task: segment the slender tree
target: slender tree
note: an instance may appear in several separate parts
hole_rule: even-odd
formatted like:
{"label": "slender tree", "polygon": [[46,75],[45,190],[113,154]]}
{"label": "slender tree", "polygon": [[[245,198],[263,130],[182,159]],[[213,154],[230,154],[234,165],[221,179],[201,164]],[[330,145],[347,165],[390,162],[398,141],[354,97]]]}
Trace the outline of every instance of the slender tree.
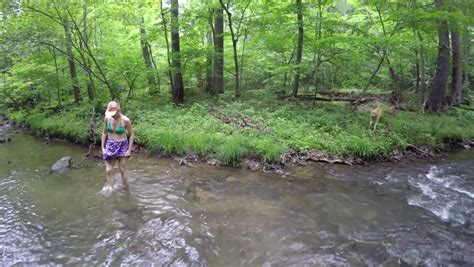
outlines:
{"label": "slender tree", "polygon": [[[139,15],[138,22],[139,29],[140,35],[140,44],[144,61],[147,71],[147,78],[149,87],[149,91],[151,95],[155,95],[159,94],[159,88],[156,79],[155,74],[155,70],[153,66],[153,62],[151,54],[151,48],[147,36],[144,24],[144,19],[142,15]],[[139,13],[141,10],[141,6],[139,6]]]}
{"label": "slender tree", "polygon": [[217,8],[215,12],[216,16],[215,15],[214,30],[214,48],[213,65],[212,92],[215,94],[219,94],[224,92],[224,29],[223,8]]}
{"label": "slender tree", "polygon": [[240,62],[239,66],[240,70],[240,80],[239,82],[240,86],[243,86],[243,80],[244,74],[243,69],[244,71],[244,66],[245,50],[247,41],[249,34],[249,25],[247,25],[245,26],[244,35],[242,49]]}
{"label": "slender tree", "polygon": [[469,85],[469,68],[468,70],[469,64],[469,59],[470,43],[471,41],[469,36],[469,32],[466,28],[465,33],[463,39],[463,65],[465,66],[463,69],[463,86],[466,87]]}
{"label": "slender tree", "polygon": [[[91,63],[89,59],[87,58],[88,59],[84,59],[84,66],[85,64],[84,71],[85,71],[88,78],[89,78],[87,82],[87,89],[88,97],[90,101],[94,100],[95,96],[95,87],[91,71]],[[87,22],[87,5],[84,1],[83,6],[83,23],[82,38],[83,42],[89,42],[89,37],[87,31],[88,27]],[[81,49],[83,49],[83,46],[81,41]]]}
{"label": "slender tree", "polygon": [[70,24],[67,20],[63,19],[63,27],[65,32],[66,40],[66,46],[68,65],[72,83],[72,87],[75,103],[79,103],[81,99],[79,82],[78,81],[76,68],[72,49],[72,42]]}
{"label": "slender tree", "polygon": [[171,0],[171,30],[172,52],[173,82],[174,80],[173,86],[172,97],[175,104],[183,103],[184,99],[184,87],[183,83],[181,66],[180,53],[180,48],[179,25],[179,13],[178,0]]}
{"label": "slender tree", "polygon": [[417,32],[417,33],[420,44],[419,62],[421,90],[422,101],[425,101],[426,93],[426,87],[425,68],[425,51],[423,43],[423,39],[422,35],[420,31]]}
{"label": "slender tree", "polygon": [[213,88],[212,82],[213,76],[213,56],[211,50],[212,48],[213,50],[213,36],[211,31],[208,31],[206,35],[206,44],[208,48],[207,50],[206,57],[206,83],[204,87],[204,91],[207,92],[212,92]]}
{"label": "slender tree", "polygon": [[293,97],[296,98],[298,94],[299,85],[300,81],[300,66],[302,57],[303,45],[304,30],[303,25],[303,10],[302,1],[300,0],[296,0],[297,17],[298,27],[298,37],[296,55],[296,69],[294,78],[293,91]]}
{"label": "slender tree", "polygon": [[59,68],[57,62],[57,56],[55,50],[52,48],[48,47],[48,49],[51,54],[53,58],[55,69],[56,86],[57,92],[58,105],[60,106],[62,105],[61,96],[61,91],[59,79]]}
{"label": "slender tree", "polygon": [[[469,64],[470,50],[471,49],[470,45],[472,40],[471,39],[470,23],[458,23],[459,31],[461,35],[461,39],[462,45],[461,43],[462,62],[461,66],[462,70],[462,86],[461,90],[464,88],[469,88],[469,72],[470,68]],[[472,17],[472,15],[474,12],[474,7],[470,0],[465,0],[460,2],[463,4],[461,8],[463,11],[463,16],[466,18]]]}
{"label": "slender tree", "polygon": [[[9,63],[7,48],[4,42],[3,41],[1,45],[2,53],[2,65],[0,65],[0,72],[2,73],[3,79],[3,89],[5,95],[6,93],[6,84],[7,86],[6,77],[7,73],[11,67]],[[3,35],[3,30],[5,29],[7,18],[7,4],[6,2],[2,2],[2,14],[1,12],[2,18],[2,31],[0,31],[1,35]]]}
{"label": "slender tree", "polygon": [[[320,49],[315,48],[314,51],[313,61],[314,67],[311,73],[310,77],[310,81],[316,81],[314,82],[315,88],[315,96],[317,95],[319,86],[319,79],[318,79],[316,74],[319,70],[319,68],[322,62],[321,59],[322,59],[322,55],[319,50]],[[320,41],[322,37],[323,13],[323,5],[326,4],[321,1],[321,0],[317,0],[318,10],[318,14],[315,27],[315,36],[316,40]],[[308,83],[307,88],[309,89],[310,84],[312,83]]]}
{"label": "slender tree", "polygon": [[240,19],[237,21],[237,25],[234,30],[234,24],[232,16],[234,16],[230,10],[228,5],[224,4],[223,0],[219,0],[220,3],[225,13],[226,11],[228,24],[231,35],[233,50],[234,67],[235,73],[234,77],[235,81],[235,96],[239,98],[241,94],[240,85],[240,77],[238,56],[238,52],[237,45],[240,35],[240,28],[246,11],[249,5],[251,0],[247,2],[241,13]]}
{"label": "slender tree", "polygon": [[462,95],[462,90],[461,92],[462,84],[462,58],[461,41],[460,36],[455,24],[452,24],[450,30],[451,34],[452,56],[452,75],[451,92],[451,96],[450,100],[452,105],[456,105],[460,104]]}
{"label": "slender tree", "polygon": [[168,35],[167,21],[164,9],[163,10],[163,5],[162,0],[160,0],[160,12],[162,20],[163,30],[166,46],[167,59],[168,67],[168,74],[170,83],[171,91],[173,91],[174,85],[173,76],[171,68],[172,68],[170,52],[169,38]]}

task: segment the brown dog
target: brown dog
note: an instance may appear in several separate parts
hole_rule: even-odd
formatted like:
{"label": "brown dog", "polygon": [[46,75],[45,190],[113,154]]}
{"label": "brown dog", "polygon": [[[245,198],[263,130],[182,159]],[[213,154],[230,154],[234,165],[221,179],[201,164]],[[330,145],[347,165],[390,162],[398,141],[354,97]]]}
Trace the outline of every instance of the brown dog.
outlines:
{"label": "brown dog", "polygon": [[371,111],[370,117],[369,128],[373,125],[373,130],[375,131],[380,118],[383,114],[383,109],[379,102],[378,104],[377,102],[377,106]]}

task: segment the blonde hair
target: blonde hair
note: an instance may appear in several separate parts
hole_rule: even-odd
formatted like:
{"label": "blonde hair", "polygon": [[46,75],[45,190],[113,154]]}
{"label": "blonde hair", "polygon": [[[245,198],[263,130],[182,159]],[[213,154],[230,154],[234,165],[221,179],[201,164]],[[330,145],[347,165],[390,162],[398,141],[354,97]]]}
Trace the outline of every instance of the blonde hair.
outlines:
{"label": "blonde hair", "polygon": [[120,103],[118,101],[114,100],[110,101],[107,105],[107,109],[111,108],[112,106],[116,106],[119,110],[120,108]]}
{"label": "blonde hair", "polygon": [[[122,113],[120,111],[120,105],[118,101],[112,100],[114,101],[110,101],[107,105],[107,108],[105,114],[106,117],[108,118],[112,117],[116,114],[118,113],[118,114]],[[114,109],[115,111],[116,112],[111,111],[109,110]],[[112,114],[111,114],[112,112],[114,113]]]}

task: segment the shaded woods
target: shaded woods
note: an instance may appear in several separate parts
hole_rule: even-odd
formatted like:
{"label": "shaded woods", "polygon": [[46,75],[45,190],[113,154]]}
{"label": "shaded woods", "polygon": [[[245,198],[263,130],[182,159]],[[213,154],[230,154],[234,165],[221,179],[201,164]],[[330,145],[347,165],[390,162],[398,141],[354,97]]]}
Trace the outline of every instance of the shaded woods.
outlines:
{"label": "shaded woods", "polygon": [[[243,157],[254,157],[270,162],[279,161],[284,153],[318,151],[337,157],[374,158],[425,145],[435,147],[447,142],[474,139],[474,131],[462,129],[473,122],[470,79],[473,74],[473,67],[470,61],[474,6],[470,0],[391,1],[345,0],[301,0],[278,2],[243,0],[195,1],[135,1],[114,3],[70,1],[59,3],[2,0],[2,7],[0,100],[9,107],[8,117],[38,130],[89,142],[94,138],[80,135],[82,125],[89,125],[92,107],[101,113],[107,100],[119,98],[125,110],[142,130],[137,132],[138,142],[150,149],[174,154],[195,153],[201,156],[213,155],[227,163],[239,162]],[[376,131],[368,129],[370,112],[378,102],[384,110]]]}

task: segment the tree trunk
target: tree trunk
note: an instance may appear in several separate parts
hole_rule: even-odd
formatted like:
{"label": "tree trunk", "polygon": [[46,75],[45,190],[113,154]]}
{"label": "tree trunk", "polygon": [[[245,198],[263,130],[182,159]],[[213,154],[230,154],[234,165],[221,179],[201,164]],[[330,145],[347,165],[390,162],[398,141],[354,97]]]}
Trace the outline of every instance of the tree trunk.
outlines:
{"label": "tree trunk", "polygon": [[[138,20],[139,29],[140,35],[140,43],[142,50],[142,54],[147,71],[147,78],[149,86],[149,90],[150,94],[155,96],[159,94],[159,89],[156,81],[155,74],[155,70],[153,67],[153,65],[151,57],[151,49],[146,36],[146,31],[144,27],[144,20],[143,16],[140,16]],[[141,8],[140,6],[139,9]]]}
{"label": "tree trunk", "polygon": [[240,89],[240,75],[239,70],[238,54],[237,45],[240,34],[240,27],[242,23],[246,9],[247,9],[251,1],[251,0],[248,1],[245,7],[241,13],[241,15],[235,30],[233,25],[232,14],[229,9],[229,7],[224,4],[223,0],[219,0],[221,6],[227,14],[228,20],[228,24],[231,35],[233,48],[233,54],[235,74],[234,76],[235,84],[235,97],[240,97],[241,94]]}
{"label": "tree trunk", "polygon": [[[314,67],[311,73],[308,84],[307,85],[307,92],[312,84],[315,88],[315,95],[317,95],[317,93],[321,80],[324,84],[324,79],[318,79],[318,75],[317,74],[319,70],[319,68],[321,64],[321,59],[322,55],[321,54],[317,48],[315,48],[313,58],[314,63]],[[321,0],[318,0],[318,17],[316,21],[315,33],[316,39],[317,41],[321,40],[322,36],[322,30],[323,16],[322,9],[323,5]],[[315,102],[312,104],[315,105]]]}
{"label": "tree trunk", "polygon": [[179,26],[178,17],[179,19],[179,13],[178,0],[171,0],[171,30],[172,52],[172,56],[173,78],[173,90],[172,94],[174,103],[177,104],[183,103],[184,99],[184,88],[181,69],[180,52]]}
{"label": "tree trunk", "polygon": [[[293,59],[293,58],[295,55],[295,50],[296,50],[294,46],[290,57],[288,60],[287,65],[289,65]],[[285,71],[284,78],[284,80],[283,87],[286,88],[288,77],[288,71]],[[291,72],[290,75],[291,77]]]}
{"label": "tree trunk", "polygon": [[[232,31],[231,30],[231,34],[233,41],[233,56],[234,60],[235,76],[234,75],[235,81],[235,97],[240,97],[241,93],[240,92],[240,87],[239,68],[238,59],[237,44],[237,40],[233,37],[234,35]],[[229,27],[232,27],[232,24],[230,22],[230,15],[229,17]]]}
{"label": "tree trunk", "polygon": [[469,32],[467,29],[464,37],[463,40],[463,49],[464,53],[463,58],[463,65],[465,66],[463,70],[463,87],[467,87],[469,84],[469,79],[468,72],[469,61],[470,41]]}
{"label": "tree trunk", "polygon": [[[95,96],[95,88],[92,75],[90,69],[91,65],[90,60],[85,61],[84,64],[88,67],[84,68],[84,69],[89,79],[87,82],[87,88],[88,98],[90,101],[94,100]],[[88,42],[87,25],[87,5],[85,2],[83,5],[83,40],[86,44]]]}
{"label": "tree trunk", "polygon": [[61,100],[60,86],[59,77],[59,68],[58,68],[56,52],[55,53],[54,49],[50,48],[49,50],[53,57],[54,65],[55,65],[56,83],[57,94],[58,104],[60,106],[62,105]]}
{"label": "tree trunk", "polygon": [[213,56],[211,52],[210,54],[210,48],[213,48],[213,39],[212,32],[208,30],[206,37],[208,51],[206,54],[206,82],[205,86],[204,91],[208,93],[213,91],[213,87],[212,83],[213,77]]}
{"label": "tree trunk", "polygon": [[[90,101],[94,100],[95,96],[95,88],[93,80],[93,78],[90,72],[90,68],[87,69],[87,73],[89,80],[87,82],[87,86],[88,98]],[[87,62],[88,66],[90,66],[90,61]]]}
{"label": "tree trunk", "polygon": [[[379,63],[378,63],[376,68],[371,75],[367,81],[367,82],[364,88],[362,93],[360,95],[361,97],[365,94],[373,80],[379,71],[382,65],[382,64],[386,58],[386,54],[383,54],[380,56],[380,60]],[[385,51],[383,52],[385,53]]]}
{"label": "tree trunk", "polygon": [[419,55],[420,69],[420,75],[421,91],[422,101],[425,101],[426,89],[425,67],[425,55],[423,43],[423,39],[420,31],[418,31],[418,37],[420,41],[420,51]]}
{"label": "tree trunk", "polygon": [[[414,48],[415,58],[416,56],[414,79],[415,77],[415,91],[418,91],[419,89],[421,77],[420,79],[420,64],[419,60],[420,56],[420,53],[419,49],[417,45],[415,45]],[[417,36],[416,29],[413,29],[413,36],[416,40]]]}
{"label": "tree trunk", "polygon": [[229,23],[230,36],[232,39],[232,49],[234,53],[234,69],[235,73],[234,77],[235,83],[235,95],[236,97],[240,97],[240,88],[239,67],[239,58],[237,52],[237,45],[238,37],[236,33],[234,31],[234,26],[232,26],[232,14],[226,6],[222,0],[218,0],[220,1],[222,7],[227,15],[228,25]]}
{"label": "tree trunk", "polygon": [[66,41],[67,57],[69,68],[72,84],[72,88],[75,102],[78,103],[81,101],[80,91],[80,87],[78,82],[76,68],[74,60],[73,52],[72,51],[72,42],[71,33],[68,21],[64,19],[63,24],[64,28],[66,37]]}
{"label": "tree trunk", "polygon": [[451,99],[451,105],[457,105],[461,103],[462,93],[462,61],[461,42],[459,32],[454,27],[451,31],[451,42],[453,54],[452,55],[452,79],[451,96],[450,101]]}
{"label": "tree trunk", "polygon": [[[6,84],[7,86],[6,77],[7,72],[10,68],[10,66],[8,57],[7,53],[7,48],[5,42],[2,42],[1,46],[2,52],[2,65],[0,65],[0,69],[3,77],[3,91],[5,95],[6,93]],[[6,2],[2,2],[2,27],[5,28],[7,17],[6,8],[7,10],[7,4]]]}
{"label": "tree trunk", "polygon": [[401,88],[401,84],[400,84],[394,69],[387,55],[386,57],[386,61],[388,65],[389,70],[389,74],[392,80],[395,87],[395,91],[398,95],[400,92]]}
{"label": "tree trunk", "polygon": [[240,80],[239,82],[240,86],[245,88],[245,86],[242,86],[244,69],[244,62],[245,48],[248,37],[248,31],[249,27],[248,24],[245,28],[244,33],[244,37],[242,47],[241,57],[240,62]]}
{"label": "tree trunk", "polygon": [[224,28],[223,9],[219,7],[216,11],[216,16],[214,26],[214,60],[213,67],[214,65],[212,84],[213,88],[212,92],[215,94],[220,94],[224,92]]}
{"label": "tree trunk", "polygon": [[167,53],[168,71],[169,78],[170,82],[171,91],[173,91],[174,85],[172,72],[171,68],[172,68],[170,53],[169,40],[168,36],[167,23],[166,16],[165,16],[162,4],[162,1],[160,0],[160,11],[162,19],[164,35],[165,35],[165,38]]}
{"label": "tree trunk", "polygon": [[153,65],[154,71],[155,74],[156,72],[156,77],[158,93],[161,92],[161,81],[160,76],[158,72],[158,67],[157,69],[156,63],[154,59],[154,57],[150,45],[149,48],[150,58]]}
{"label": "tree trunk", "polygon": [[296,0],[297,13],[298,29],[298,38],[296,56],[296,70],[294,78],[293,91],[293,97],[296,98],[298,94],[299,85],[300,79],[300,67],[302,55],[303,45],[304,30],[303,25],[303,14],[302,1],[300,0]]}
{"label": "tree trunk", "polygon": [[[438,37],[439,35],[438,52],[437,67],[435,75],[433,80],[432,91],[430,96],[427,102],[427,109],[433,112],[440,112],[442,108],[445,91],[449,73],[448,66],[449,68],[449,40],[448,25],[446,20],[441,20],[438,24]],[[440,9],[442,5],[442,0],[435,0],[436,7]]]}

